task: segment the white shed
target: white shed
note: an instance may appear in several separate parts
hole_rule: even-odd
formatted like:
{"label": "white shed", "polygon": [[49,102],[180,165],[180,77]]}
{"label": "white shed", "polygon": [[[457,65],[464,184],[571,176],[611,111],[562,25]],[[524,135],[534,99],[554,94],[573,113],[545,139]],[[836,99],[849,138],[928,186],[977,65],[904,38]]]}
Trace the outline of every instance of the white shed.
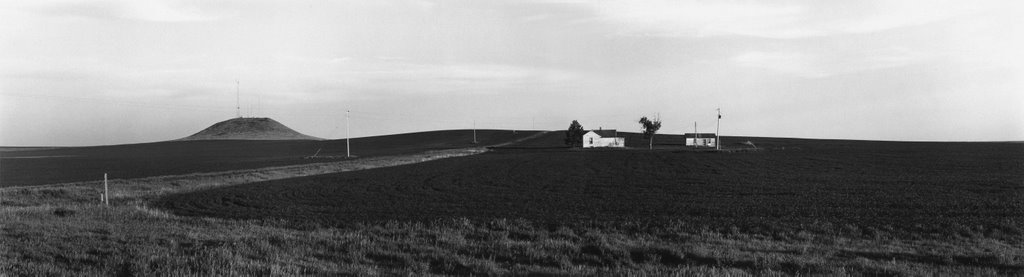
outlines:
{"label": "white shed", "polygon": [[613,129],[611,130],[591,130],[583,135],[583,148],[604,147],[625,147],[625,137],[617,137],[617,131]]}
{"label": "white shed", "polygon": [[717,147],[717,135],[713,133],[684,133],[685,143],[686,146],[701,147]]}

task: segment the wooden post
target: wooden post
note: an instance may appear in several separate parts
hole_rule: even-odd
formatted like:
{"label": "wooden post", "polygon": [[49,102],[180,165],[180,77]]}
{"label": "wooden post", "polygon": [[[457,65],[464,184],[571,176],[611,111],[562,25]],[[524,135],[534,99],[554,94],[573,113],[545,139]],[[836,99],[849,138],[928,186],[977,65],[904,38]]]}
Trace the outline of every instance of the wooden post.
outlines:
{"label": "wooden post", "polygon": [[347,110],[346,113],[346,158],[351,158],[350,149],[350,129],[349,120],[350,116],[349,115],[350,111]]}
{"label": "wooden post", "polygon": [[104,193],[103,197],[104,203],[105,205],[109,206],[109,197],[108,182],[108,178],[107,173],[104,173]]}

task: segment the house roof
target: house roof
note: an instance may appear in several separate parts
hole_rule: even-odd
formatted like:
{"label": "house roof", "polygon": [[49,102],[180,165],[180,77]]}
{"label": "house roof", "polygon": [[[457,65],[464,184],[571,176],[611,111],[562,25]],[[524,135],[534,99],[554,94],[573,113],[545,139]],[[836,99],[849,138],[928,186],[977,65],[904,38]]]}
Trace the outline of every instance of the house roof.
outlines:
{"label": "house roof", "polygon": [[601,130],[592,130],[589,132],[593,132],[602,137],[613,137],[617,136],[617,130],[613,129],[603,129]]}
{"label": "house roof", "polygon": [[[696,135],[701,138],[715,138],[717,134],[713,133],[697,133]],[[694,138],[696,134],[692,133],[685,133],[684,136],[684,138]]]}

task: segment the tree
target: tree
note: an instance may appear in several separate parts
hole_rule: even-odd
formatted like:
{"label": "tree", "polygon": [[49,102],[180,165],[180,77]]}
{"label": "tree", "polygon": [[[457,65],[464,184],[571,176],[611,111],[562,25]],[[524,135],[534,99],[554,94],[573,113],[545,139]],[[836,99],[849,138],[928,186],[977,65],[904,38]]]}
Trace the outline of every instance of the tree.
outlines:
{"label": "tree", "polygon": [[643,133],[643,137],[649,139],[649,148],[653,150],[653,139],[655,134],[661,127],[661,123],[660,119],[649,120],[647,117],[643,117],[638,121],[641,125],[642,133]]}
{"label": "tree", "polygon": [[566,132],[565,144],[571,147],[576,147],[577,145],[582,146],[583,139],[582,138],[585,132],[581,124],[577,120],[573,120]]}

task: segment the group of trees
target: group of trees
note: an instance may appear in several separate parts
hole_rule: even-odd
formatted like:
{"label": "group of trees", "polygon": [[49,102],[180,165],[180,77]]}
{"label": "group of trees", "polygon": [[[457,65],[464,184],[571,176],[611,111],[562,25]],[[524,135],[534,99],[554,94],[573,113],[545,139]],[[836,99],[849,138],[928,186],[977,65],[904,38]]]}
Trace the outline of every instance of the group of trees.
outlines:
{"label": "group of trees", "polygon": [[565,144],[571,147],[582,147],[582,135],[586,134],[581,124],[577,120],[573,120],[570,125],[567,131],[566,130],[566,135]]}
{"label": "group of trees", "polygon": [[[654,136],[661,127],[662,124],[660,119],[649,119],[644,115],[639,121],[644,139],[649,139],[649,148],[653,150],[653,140]],[[582,147],[582,136],[586,133],[581,125],[577,120],[573,120],[566,132],[565,144],[571,147]]]}

